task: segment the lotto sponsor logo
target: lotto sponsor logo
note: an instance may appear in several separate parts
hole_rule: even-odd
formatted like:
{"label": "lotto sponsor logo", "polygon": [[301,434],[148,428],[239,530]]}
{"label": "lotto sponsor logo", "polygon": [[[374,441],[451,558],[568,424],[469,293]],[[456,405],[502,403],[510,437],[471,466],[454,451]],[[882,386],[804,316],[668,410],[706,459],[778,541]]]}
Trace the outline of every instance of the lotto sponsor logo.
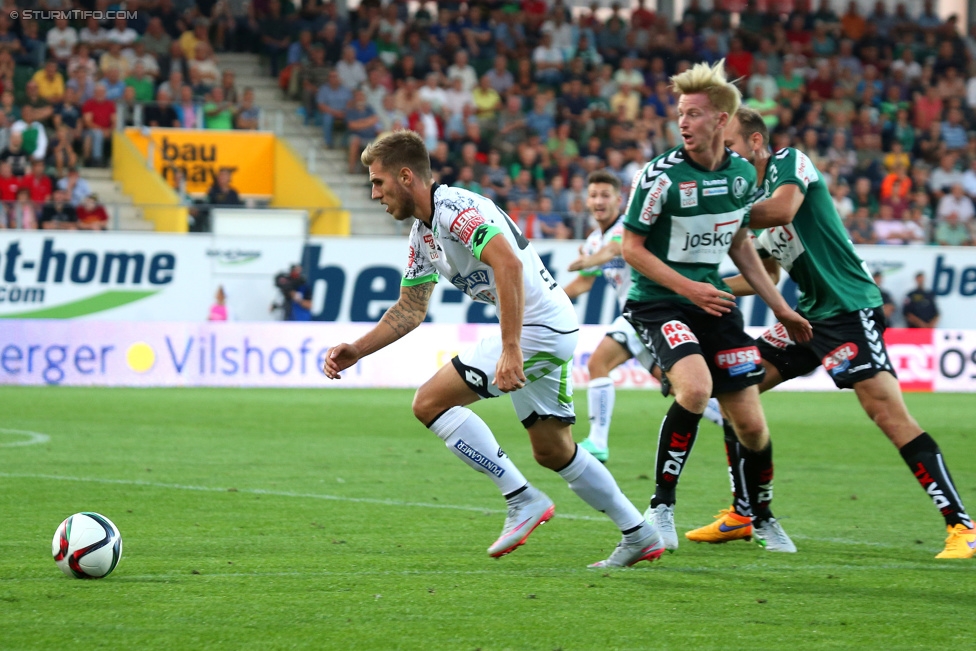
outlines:
{"label": "lotto sponsor logo", "polygon": [[698,343],[697,337],[686,324],[677,320],[673,320],[666,323],[661,327],[661,331],[671,349],[673,349],[680,345],[687,343]]}
{"label": "lotto sponsor logo", "polygon": [[852,342],[848,342],[835,349],[822,359],[822,363],[825,369],[832,375],[836,375],[845,371],[850,367],[851,360],[857,356],[858,352],[858,347]]}
{"label": "lotto sponsor logo", "polygon": [[475,229],[486,222],[475,207],[471,207],[458,214],[453,221],[450,227],[450,231],[454,234],[465,244],[469,244]]}
{"label": "lotto sponsor logo", "polygon": [[746,347],[721,351],[715,355],[715,363],[718,368],[728,371],[731,376],[739,376],[756,370],[761,362],[761,354],[756,346]]}
{"label": "lotto sponsor logo", "polygon": [[486,472],[500,478],[506,471],[489,458],[471,447],[464,441],[459,439],[454,447],[456,449],[475,463],[485,469]]}

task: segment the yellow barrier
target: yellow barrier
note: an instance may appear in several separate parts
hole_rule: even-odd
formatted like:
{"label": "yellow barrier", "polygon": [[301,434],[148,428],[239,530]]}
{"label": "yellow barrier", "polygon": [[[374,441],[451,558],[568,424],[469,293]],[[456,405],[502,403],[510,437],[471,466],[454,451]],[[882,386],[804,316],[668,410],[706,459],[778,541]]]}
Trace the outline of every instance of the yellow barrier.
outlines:
{"label": "yellow barrier", "polygon": [[225,168],[231,172],[231,184],[242,196],[269,197],[275,192],[273,171],[276,137],[268,132],[157,128],[143,129],[129,128],[125,132],[145,158],[149,157],[149,143],[153,145],[153,166],[166,182],[171,184],[176,169],[182,169],[186,177],[186,189],[191,195],[206,194],[214,183],[218,171]]}
{"label": "yellow barrier", "polygon": [[[309,232],[313,235],[350,235],[350,216],[348,211],[342,210],[340,201],[322,180],[308,172],[302,160],[286,142],[279,138],[275,138],[274,151],[274,196],[270,206],[280,208],[297,208],[309,210]],[[322,208],[308,208],[315,205]]]}
{"label": "yellow barrier", "polygon": [[180,205],[178,196],[154,170],[148,168],[145,158],[128,137],[117,131],[113,134],[112,149],[112,165],[113,179],[121,184],[124,190],[133,200],[135,204],[146,204],[153,207],[142,207],[144,217],[154,223],[156,231],[177,232],[188,232],[188,210]]}

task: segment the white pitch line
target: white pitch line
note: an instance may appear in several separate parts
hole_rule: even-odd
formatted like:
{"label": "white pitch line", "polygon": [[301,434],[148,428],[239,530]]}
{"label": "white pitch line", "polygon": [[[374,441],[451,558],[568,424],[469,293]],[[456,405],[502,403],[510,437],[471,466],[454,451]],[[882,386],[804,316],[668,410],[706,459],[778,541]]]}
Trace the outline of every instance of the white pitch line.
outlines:
{"label": "white pitch line", "polygon": [[37,432],[13,429],[5,428],[0,428],[0,433],[8,433],[24,435],[28,437],[27,440],[0,443],[0,447],[19,447],[46,443],[50,441],[50,436]]}
{"label": "white pitch line", "polygon": [[[480,513],[487,515],[506,514],[505,510],[464,505],[431,503],[372,498],[365,498],[312,493],[303,493],[262,489],[210,487],[135,480],[77,477],[44,474],[0,472],[0,478],[15,478],[38,479],[116,485],[140,486],[151,488],[217,493],[237,492],[247,494],[280,497],[314,499],[331,501],[401,507],[441,509]],[[827,538],[793,534],[792,538],[833,544],[856,545],[883,548],[901,549],[905,546],[880,542],[831,537]],[[557,518],[567,520],[606,522],[606,517],[570,514],[558,512]]]}

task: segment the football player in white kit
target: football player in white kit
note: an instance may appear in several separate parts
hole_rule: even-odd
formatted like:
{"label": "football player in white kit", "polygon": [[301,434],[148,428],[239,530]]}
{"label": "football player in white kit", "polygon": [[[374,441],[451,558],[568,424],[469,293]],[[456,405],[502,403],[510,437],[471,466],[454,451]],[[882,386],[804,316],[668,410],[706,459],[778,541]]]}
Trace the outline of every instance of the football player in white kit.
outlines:
{"label": "football player in white kit", "polygon": [[[624,228],[621,210],[621,184],[618,177],[606,171],[599,170],[590,174],[587,180],[587,207],[598,225],[583,244],[580,257],[570,264],[569,271],[580,271],[579,275],[563,288],[572,300],[591,290],[596,278],[601,275],[617,294],[619,307],[623,308],[631,282],[632,269],[624,260],[621,253],[621,245]],[[650,372],[657,363],[653,352],[644,345],[631,324],[619,314],[588,360],[589,381],[587,394],[589,410],[590,433],[579,445],[605,464],[609,457],[608,437],[615,399],[614,381],[609,377],[611,371],[633,357]],[[711,398],[703,416],[722,426],[722,416],[716,399]]]}
{"label": "football player in white kit", "polygon": [[608,469],[572,441],[571,425],[575,422],[572,398],[571,366],[578,335],[578,322],[570,299],[551,277],[535,251],[510,218],[491,201],[476,193],[433,183],[429,155],[421,137],[410,131],[397,131],[374,142],[362,154],[362,163],[369,168],[372,194],[398,222],[416,216],[410,235],[408,261],[398,301],[387,311],[375,327],[357,341],[337,345],[328,351],[323,371],[329,378],[338,379],[342,370],[406,335],[424,321],[435,282],[442,276],[473,299],[497,306],[501,334],[482,340],[439,369],[415,394],[412,413],[447,445],[459,459],[494,482],[507,501],[508,513],[501,535],[487,550],[494,558],[512,552],[555,513],[552,499],[530,484],[503,451],[485,422],[465,405],[510,392],[515,411],[528,433],[536,461],[560,474],[578,496],[595,509],[605,513],[620,529],[624,537],[607,559],[592,565],[596,567],[622,567],[657,559],[664,550],[659,534],[620,490]]}

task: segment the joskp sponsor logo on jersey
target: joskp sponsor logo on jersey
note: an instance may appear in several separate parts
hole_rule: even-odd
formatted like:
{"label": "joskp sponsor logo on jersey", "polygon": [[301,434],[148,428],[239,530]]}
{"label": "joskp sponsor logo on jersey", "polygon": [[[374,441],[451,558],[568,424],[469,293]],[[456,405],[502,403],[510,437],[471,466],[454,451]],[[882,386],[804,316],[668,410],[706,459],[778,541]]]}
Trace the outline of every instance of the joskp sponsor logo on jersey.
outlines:
{"label": "joskp sponsor logo on jersey", "polygon": [[728,250],[745,214],[744,208],[726,213],[712,214],[702,214],[688,217],[676,216],[672,218],[668,255],[669,260],[675,262],[702,264],[718,264],[722,262]]}
{"label": "joskp sponsor logo on jersey", "polygon": [[746,374],[756,370],[759,366],[761,362],[761,356],[757,346],[749,346],[740,348],[724,350],[717,353],[715,357],[715,363],[718,368],[728,371],[730,376],[737,376]]}
{"label": "joskp sponsor logo on jersey", "polygon": [[851,362],[858,354],[858,346],[852,342],[848,342],[838,347],[823,358],[822,363],[825,369],[832,375],[836,375],[845,371],[850,367]]}

